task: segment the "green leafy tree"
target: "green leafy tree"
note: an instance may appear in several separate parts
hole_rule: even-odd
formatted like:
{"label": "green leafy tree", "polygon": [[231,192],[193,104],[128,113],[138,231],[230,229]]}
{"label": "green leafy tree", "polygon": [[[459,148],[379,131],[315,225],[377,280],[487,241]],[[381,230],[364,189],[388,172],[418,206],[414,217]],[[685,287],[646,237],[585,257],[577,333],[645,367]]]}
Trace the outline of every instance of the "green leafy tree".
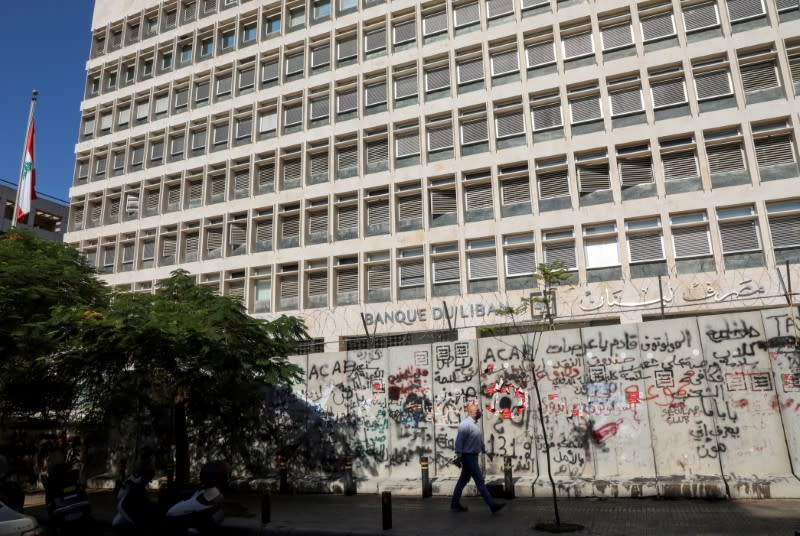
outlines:
{"label": "green leafy tree", "polygon": [[264,403],[264,386],[291,383],[300,379],[302,371],[287,360],[298,342],[308,337],[301,319],[284,316],[271,321],[250,317],[238,299],[215,295],[210,289],[197,285],[187,272],[178,270],[160,284],[155,294],[116,293],[105,310],[84,312],[67,309],[61,310],[76,328],[63,338],[70,346],[55,358],[57,368],[80,370],[83,399],[82,415],[91,422],[135,422],[137,444],[174,443],[177,482],[187,481],[190,464],[189,441],[209,456],[243,457],[251,446],[245,443],[249,434],[243,432],[257,426],[260,406]]}
{"label": "green leafy tree", "polygon": [[106,286],[99,280],[95,271],[75,248],[60,243],[39,238],[31,233],[12,229],[0,235],[0,354],[0,419],[9,416],[65,419],[69,413],[76,390],[71,377],[58,374],[49,364],[47,357],[58,351],[61,329],[68,329],[65,325],[53,322],[53,308],[69,306],[78,309],[103,308],[108,295]]}

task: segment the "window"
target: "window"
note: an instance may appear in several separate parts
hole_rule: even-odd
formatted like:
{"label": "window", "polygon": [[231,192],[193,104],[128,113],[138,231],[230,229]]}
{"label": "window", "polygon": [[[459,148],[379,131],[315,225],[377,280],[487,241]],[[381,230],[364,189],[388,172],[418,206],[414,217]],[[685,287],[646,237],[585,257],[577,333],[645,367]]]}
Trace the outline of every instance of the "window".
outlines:
{"label": "window", "polygon": [[795,156],[793,140],[791,134],[780,134],[776,135],[756,138],[754,141],[757,160],[759,167],[765,167],[795,163]]}
{"label": "window", "polygon": [[719,15],[716,1],[699,4],[696,4],[683,8],[684,27],[687,33],[703,30],[715,27],[719,25]]}
{"label": "window", "polygon": [[194,91],[194,101],[195,105],[208,104],[210,85],[210,81],[203,81],[195,84]]}
{"label": "window", "polygon": [[384,27],[380,29],[365,34],[364,38],[365,46],[365,54],[369,54],[378,52],[386,49],[386,31]]}
{"label": "window", "polygon": [[425,71],[425,88],[426,92],[436,91],[442,89],[446,89],[450,87],[450,73],[449,66],[445,66]]}
{"label": "window", "polygon": [[525,133],[525,124],[523,111],[520,107],[519,111],[495,112],[495,132],[497,140],[526,134]]}
{"label": "window", "polygon": [[399,251],[398,258],[399,286],[403,288],[424,286],[425,282],[423,251],[421,247]]}
{"label": "window", "polygon": [[394,92],[395,100],[398,100],[416,96],[417,94],[417,78],[416,74],[394,79]]}
{"label": "window", "polygon": [[350,112],[357,111],[358,107],[358,93],[356,88],[353,88],[337,93],[337,113],[341,114]]}
{"label": "window", "polygon": [[547,41],[531,44],[526,48],[527,68],[533,68],[542,67],[556,63],[555,50],[555,45],[553,41]]}
{"label": "window", "polygon": [[478,2],[471,2],[473,3],[463,4],[453,8],[454,16],[454,25],[456,29],[463,28],[463,27],[478,23],[480,20],[480,7]]}
{"label": "window", "polygon": [[302,52],[286,57],[286,70],[285,72],[287,76],[302,74],[304,70],[304,56]]}
{"label": "window", "polygon": [[257,38],[257,25],[254,21],[253,23],[245,24],[242,30],[242,44],[247,45],[255,42]]}
{"label": "window", "polygon": [[191,137],[191,147],[192,151],[204,151],[206,144],[206,131],[207,130],[203,129],[192,132]]}
{"label": "window", "polygon": [[448,28],[446,11],[442,10],[440,11],[431,12],[423,14],[423,34],[425,37],[429,37],[446,32]]}
{"label": "window", "polygon": [[[674,143],[676,147],[668,152],[664,152],[664,148],[671,145],[662,141],[662,149],[661,158],[665,181],[672,181],[699,177],[699,173],[696,152],[695,148],[690,145],[683,149],[680,148],[681,143]],[[693,140],[690,138],[686,140],[687,144],[691,144]]]}
{"label": "window", "polygon": [[395,135],[395,153],[397,158],[401,158],[410,156],[419,155],[420,151],[419,136],[418,128],[415,127],[411,130],[406,130]]}
{"label": "window", "polygon": [[656,217],[649,219],[626,221],[627,241],[630,263],[660,261],[664,259],[663,239],[660,226],[660,219]]}
{"label": "window", "polygon": [[472,59],[460,61],[457,64],[457,72],[458,84],[466,84],[484,80],[484,75],[483,62],[482,58],[478,57]]}
{"label": "window", "polygon": [[213,131],[213,144],[215,148],[227,146],[228,140],[229,130],[229,126],[226,122],[225,124],[215,125]]}
{"label": "window", "polygon": [[685,104],[687,101],[685,81],[682,75],[679,77],[664,79],[651,79],[650,83],[653,105],[655,109],[659,109],[681,104]]}
{"label": "window", "polygon": [[321,19],[330,17],[331,13],[331,4],[330,0],[319,0],[313,3],[313,9],[312,16],[315,21]]}
{"label": "window", "polygon": [[416,24],[414,20],[395,24],[393,28],[393,45],[399,45],[412,42],[416,40]]}
{"label": "window", "polygon": [[[787,248],[796,248],[800,247],[800,225],[797,224],[800,219],[800,204],[797,200],[767,203],[767,212],[769,216],[769,224],[773,247],[776,250]],[[799,262],[796,255],[793,262]]]}
{"label": "window", "polygon": [[676,33],[673,14],[669,12],[640,19],[641,30],[644,43],[652,42],[658,40],[675,35]]}
{"label": "window", "polygon": [[780,87],[778,72],[775,60],[740,65],[740,73],[744,90],[747,93]]}
{"label": "window", "polygon": [[255,67],[248,67],[250,68],[241,69],[238,74],[238,87],[239,91],[247,90],[254,88],[255,84]]}
{"label": "window", "polygon": [[761,16],[765,14],[765,9],[763,0],[727,0],[727,5],[729,17],[732,23],[741,21]]}
{"label": "window", "polygon": [[633,36],[631,23],[628,21],[622,24],[602,28],[600,33],[602,47],[604,52],[627,47],[633,45]]}
{"label": "window", "polygon": [[586,194],[602,190],[607,190],[611,189],[609,171],[609,166],[607,162],[593,164],[581,163],[576,165],[578,178],[579,190],[580,194]]}
{"label": "window", "polygon": [[761,250],[761,242],[755,210],[752,206],[744,206],[745,207],[721,208],[717,209],[723,254],[756,251]]}
{"label": "window", "polygon": [[377,83],[366,85],[364,89],[365,95],[366,106],[369,107],[384,104],[387,102],[387,89],[386,82],[385,81]]}
{"label": "window", "polygon": [[491,54],[490,56],[491,72],[492,76],[500,76],[517,72],[519,71],[519,66],[518,53],[515,46],[513,49],[497,53]]}
{"label": "window", "polygon": [[258,131],[259,135],[264,135],[276,132],[277,126],[277,111],[270,111],[262,112],[259,114],[258,127]]}
{"label": "window", "polygon": [[353,36],[341,39],[337,43],[337,60],[342,61],[352,59],[356,57],[358,53],[358,41],[356,36]]}
{"label": "window", "polygon": [[325,98],[320,98],[310,101],[309,105],[310,111],[310,118],[312,121],[327,118],[329,115],[330,104],[330,100],[328,96],[323,97]]}
{"label": "window", "polygon": [[745,170],[744,156],[740,140],[735,142],[706,146],[706,151],[709,171],[712,175],[720,173],[724,173]]}
{"label": "window", "polygon": [[513,14],[514,8],[514,4],[513,0],[487,0],[486,4],[488,12],[488,17],[491,18],[500,17],[506,15]]}
{"label": "window", "polygon": [[235,30],[230,30],[222,33],[220,43],[220,51],[228,51],[233,49],[235,45]]}
{"label": "window", "polygon": [[279,16],[275,16],[269,17],[265,20],[264,29],[265,27],[265,33],[267,36],[271,36],[279,34],[281,30],[281,21]]}
{"label": "window", "polygon": [[284,114],[284,122],[283,124],[284,128],[291,127],[302,123],[303,115],[303,108],[301,103],[297,104],[285,105],[283,110]]}
{"label": "window", "polygon": [[467,273],[469,281],[491,280],[497,278],[497,263],[494,238],[488,239],[472,240],[467,243]]}
{"label": "window", "polygon": [[288,26],[289,30],[296,30],[305,26],[305,7],[300,7],[289,10],[288,17]]}
{"label": "window", "polygon": [[559,264],[565,269],[570,270],[577,269],[576,250],[574,238],[574,233],[572,229],[564,229],[562,230],[555,230],[543,231],[542,236],[542,245],[544,260],[545,263],[554,265]]}
{"label": "window", "polygon": [[311,51],[311,67],[314,68],[322,67],[330,64],[330,45],[326,44],[327,45],[315,47]]}
{"label": "window", "polygon": [[434,126],[427,126],[427,145],[428,151],[435,151],[453,148],[453,132],[452,125],[448,123],[444,124],[437,124]]}
{"label": "window", "polygon": [[618,169],[621,185],[624,188],[640,185],[653,183],[652,160],[650,155],[648,145],[623,148],[617,150]]}
{"label": "window", "polygon": [[474,120],[462,120],[460,127],[461,146],[464,146],[488,141],[488,132],[487,117]]}
{"label": "window", "polygon": [[562,49],[565,61],[593,55],[594,51],[594,44],[591,32],[584,32],[566,36],[562,38]]}
{"label": "window", "polygon": [[536,269],[536,261],[533,232],[524,234],[503,236],[503,247],[505,271],[506,277],[510,278],[533,275]]}
{"label": "window", "polygon": [[536,103],[532,102],[531,105],[533,128],[534,132],[563,127],[563,119],[560,99],[555,98],[557,99],[549,102]]}
{"label": "window", "polygon": [[616,266],[620,265],[616,231],[616,224],[610,223],[601,225],[584,226],[583,230],[584,242],[584,251],[587,269]]}
{"label": "window", "polygon": [[213,40],[210,38],[206,38],[201,41],[200,46],[200,58],[206,58],[213,56]]}
{"label": "window", "polygon": [[431,258],[432,277],[434,285],[445,283],[460,283],[460,260],[458,254],[458,244],[448,244],[446,245],[437,245],[432,248],[432,260]]}
{"label": "window", "polygon": [[600,96],[598,92],[587,96],[571,96],[569,99],[569,106],[572,125],[599,120],[603,118],[602,109],[600,102]]}
{"label": "window", "polygon": [[644,109],[643,104],[642,91],[640,85],[626,87],[622,89],[615,89],[609,88],[609,102],[612,116],[617,117],[642,112]]}
{"label": "window", "polygon": [[698,100],[699,101],[726,96],[733,94],[729,70],[725,69],[695,74],[695,84]]}
{"label": "window", "polygon": [[708,227],[708,220],[705,212],[698,212],[675,215],[671,215],[671,228],[673,245],[676,259],[707,256],[711,255],[711,244]]}

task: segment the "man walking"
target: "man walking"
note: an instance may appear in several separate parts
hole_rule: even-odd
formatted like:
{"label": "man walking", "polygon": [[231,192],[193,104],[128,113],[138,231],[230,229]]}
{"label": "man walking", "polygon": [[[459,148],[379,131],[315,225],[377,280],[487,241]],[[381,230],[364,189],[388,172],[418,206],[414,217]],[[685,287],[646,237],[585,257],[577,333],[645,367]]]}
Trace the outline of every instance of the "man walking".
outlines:
{"label": "man walking", "polygon": [[[506,503],[497,503],[491,496],[485,484],[483,475],[479,465],[479,456],[485,449],[480,428],[477,423],[481,416],[477,401],[473,401],[464,406],[467,416],[459,425],[455,444],[456,456],[461,468],[461,473],[456,485],[451,502],[451,510],[458,512],[464,512],[469,510],[459,502],[464,488],[471,478],[474,480],[479,492],[493,513],[500,511]],[[491,461],[493,455],[489,454]]]}

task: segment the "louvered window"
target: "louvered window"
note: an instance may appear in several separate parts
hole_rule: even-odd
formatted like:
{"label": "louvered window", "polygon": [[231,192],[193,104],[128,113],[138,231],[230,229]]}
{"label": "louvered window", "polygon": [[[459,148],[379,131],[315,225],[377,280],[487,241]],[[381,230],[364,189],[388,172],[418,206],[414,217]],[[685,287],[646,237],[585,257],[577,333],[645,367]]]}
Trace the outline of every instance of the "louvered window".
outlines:
{"label": "louvered window", "polygon": [[423,32],[425,36],[430,36],[439,33],[447,31],[447,16],[445,11],[425,15],[423,19]]}
{"label": "louvered window", "polygon": [[745,169],[741,145],[740,141],[731,144],[707,146],[706,149],[709,167],[709,171],[711,174],[731,172]]}
{"label": "louvered window", "polygon": [[356,89],[353,89],[348,91],[342,92],[337,94],[337,113],[343,113],[350,112],[358,109],[358,97]]}
{"label": "louvered window", "polygon": [[167,192],[167,204],[169,210],[173,210],[177,209],[180,202],[180,186],[177,185],[168,187]]}
{"label": "louvered window", "polygon": [[120,198],[115,198],[110,200],[110,206],[108,212],[109,220],[112,221],[116,220],[120,212],[121,200]]}
{"label": "louvered window", "polygon": [[298,279],[296,274],[292,276],[285,276],[280,279],[280,301],[291,300],[298,298]]}
{"label": "louvered window", "polygon": [[628,22],[623,24],[604,28],[601,31],[601,40],[604,52],[606,51],[633,45],[633,36],[631,24]]}
{"label": "louvered window", "polygon": [[390,270],[388,265],[376,265],[367,267],[367,285],[369,291],[388,289],[390,288]]}
{"label": "louvered window", "polygon": [[662,154],[661,157],[664,171],[665,181],[678,180],[697,177],[699,176],[695,151],[690,151]]}
{"label": "louvered window", "polygon": [[255,83],[255,68],[249,68],[240,71],[239,74],[238,87],[240,90],[254,87]]}
{"label": "louvered window", "polygon": [[426,91],[430,92],[451,87],[450,86],[450,74],[449,67],[445,67],[431,70],[425,72],[425,77]]}
{"label": "louvered window", "polygon": [[219,76],[216,80],[216,95],[219,96],[226,95],[231,93],[232,85],[232,75],[228,74],[223,76]]}
{"label": "louvered window", "polygon": [[744,221],[724,223],[721,222],[719,226],[723,252],[724,254],[747,251],[753,251],[760,250],[761,248],[757,225],[757,221]]}
{"label": "louvered window", "polygon": [[789,64],[791,77],[794,84],[800,84],[800,55],[789,57]]}
{"label": "louvered window", "polygon": [[145,192],[145,209],[148,214],[157,214],[159,209],[160,196],[160,192],[157,190],[149,190]]}
{"label": "louvered window", "polygon": [[395,79],[394,84],[394,91],[396,100],[417,95],[417,79],[416,74],[414,75]]}
{"label": "louvered window", "polygon": [[551,41],[549,42],[537,43],[527,47],[526,52],[528,68],[537,67],[555,63],[556,62],[555,51],[555,44]]}
{"label": "louvered window", "polygon": [[116,251],[114,247],[110,247],[108,248],[104,248],[103,253],[103,259],[104,271],[107,273],[113,272],[115,263],[115,255]]}
{"label": "louvered window", "polygon": [[498,139],[523,134],[525,133],[525,124],[522,110],[514,113],[495,116],[496,134]]}
{"label": "louvered window", "polygon": [[[130,115],[131,111],[130,107],[120,108],[118,114],[118,124],[120,127],[124,126],[128,124],[130,120]],[[176,95],[176,107],[178,107],[177,102],[177,96],[183,92],[184,98],[188,98],[188,90],[179,91]]]}
{"label": "louvered window", "polygon": [[484,142],[488,140],[488,131],[486,118],[475,120],[476,121],[463,122],[461,125],[461,139],[462,145]]}
{"label": "louvered window", "polygon": [[399,158],[416,155],[420,153],[419,140],[419,132],[412,132],[414,133],[400,135],[396,136],[396,156]]}
{"label": "louvered window", "polygon": [[395,25],[393,29],[393,43],[396,45],[416,40],[416,26],[414,21],[411,21]]}
{"label": "louvered window", "polygon": [[644,43],[651,41],[674,35],[675,33],[674,19],[672,13],[665,13],[646,18],[641,19],[641,26]]}
{"label": "louvered window", "polygon": [[545,264],[559,264],[566,269],[574,269],[577,267],[575,246],[573,242],[566,242],[568,243],[546,244],[543,245],[543,252]]}
{"label": "louvered window", "polygon": [[267,82],[275,80],[279,78],[280,71],[279,66],[277,61],[272,61],[267,63],[262,64],[261,69],[261,78],[262,82]]}
{"label": "louvered window", "polygon": [[695,76],[695,84],[699,100],[708,99],[732,94],[732,89],[730,79],[730,73],[726,70],[699,74]]}
{"label": "louvered window", "polygon": [[244,171],[238,171],[233,177],[233,187],[236,192],[242,193],[246,193],[250,188],[250,173]]}
{"label": "louvered window", "polygon": [[793,247],[800,246],[800,218],[796,215],[791,216],[777,217],[769,217],[769,223],[773,246],[776,248]]}
{"label": "louvered window", "polygon": [[99,223],[101,218],[102,210],[102,205],[99,203],[94,203],[90,205],[90,221],[94,223]]}
{"label": "louvered window", "polygon": [[797,0],[776,0],[776,7],[779,12],[787,11],[797,9],[800,5]]}
{"label": "louvered window", "polygon": [[359,167],[358,166],[358,150],[357,146],[351,146],[347,147],[339,148],[337,152],[337,170],[340,171]]}
{"label": "louvered window", "polygon": [[651,88],[653,103],[656,109],[673,105],[685,103],[687,102],[684,78],[676,78],[674,79],[651,83]]}
{"label": "louvered window", "polygon": [[298,159],[285,160],[283,163],[283,181],[290,182],[300,180],[302,176],[302,164],[301,159],[297,158]]}
{"label": "louvered window", "polygon": [[206,252],[208,257],[221,255],[222,251],[222,247],[223,237],[221,229],[210,229],[206,231]]}
{"label": "louvered window", "polygon": [[465,188],[465,206],[466,210],[491,209],[493,205],[492,189],[491,184],[488,183]]}
{"label": "louvered window", "polygon": [[303,113],[302,109],[302,105],[292,105],[284,108],[284,126],[287,127],[295,125],[302,123]]}
{"label": "louvered window", "polygon": [[495,76],[503,75],[519,71],[519,60],[517,50],[515,49],[491,55],[490,58],[492,75]]}
{"label": "louvered window", "polygon": [[231,223],[229,229],[230,248],[232,249],[234,254],[246,253],[247,233],[247,223]]}
{"label": "louvered window", "polygon": [[275,175],[275,168],[274,164],[266,164],[268,165],[263,165],[258,168],[258,187],[261,192],[272,189],[274,189]]}
{"label": "louvered window", "polygon": [[311,119],[314,120],[325,118],[329,116],[329,99],[327,96],[324,98],[310,101],[310,109]]}
{"label": "louvered window", "polygon": [[568,169],[561,170],[537,174],[540,199],[565,196],[569,196],[569,186]]}
{"label": "louvered window", "polygon": [[388,161],[388,140],[382,139],[384,140],[377,140],[366,143],[366,156],[367,164],[380,164]]}
{"label": "louvered window", "polygon": [[488,17],[492,18],[501,16],[507,14],[513,13],[513,0],[487,0]]}
{"label": "louvered window", "polygon": [[390,223],[390,206],[388,200],[381,200],[368,203],[367,206],[367,225],[381,225]]}
{"label": "louvered window", "polygon": [[[795,160],[793,148],[792,139],[790,135],[782,135],[756,139],[755,142],[756,157],[759,167],[763,167],[786,164],[793,164]],[[800,219],[797,224],[800,226]]]}
{"label": "louvered window", "polygon": [[587,32],[566,37],[562,40],[564,56],[566,60],[572,59],[593,54],[594,50],[594,46],[591,32]]}
{"label": "louvered window", "polygon": [[683,14],[685,29],[688,32],[714,27],[719,24],[719,16],[716,1],[683,8]]}
{"label": "louvered window", "polygon": [[740,67],[740,71],[743,87],[746,92],[750,92],[764,90],[779,87],[779,81],[777,75],[777,71],[774,61],[760,63],[747,65]]}
{"label": "louvered window", "polygon": [[228,140],[229,131],[229,127],[228,123],[223,125],[218,125],[214,126],[213,135],[213,142],[214,146],[223,145],[227,144]]}
{"label": "louvered window", "polygon": [[489,279],[496,279],[497,275],[497,266],[496,255],[494,251],[470,253],[467,260],[468,276],[470,281]]}
{"label": "louvered window", "polygon": [[601,119],[602,117],[599,95],[592,95],[592,96],[570,100],[569,103],[571,116],[571,120],[573,124]]}
{"label": "louvered window", "polygon": [[311,64],[312,68],[320,67],[326,65],[330,64],[330,46],[328,45],[312,48],[311,55]]}
{"label": "louvered window", "polygon": [[[103,131],[107,131],[111,129],[112,123],[112,113],[102,114],[100,120],[100,129]],[[166,96],[165,99],[163,112],[167,112],[166,100]],[[159,101],[157,98],[156,103],[156,113],[158,113],[158,107]]]}
{"label": "louvered window", "polygon": [[124,270],[130,270],[130,267],[126,267],[123,265],[128,265],[133,263],[134,257],[134,245],[130,243],[128,244],[123,244],[121,250],[122,248],[122,262]]}
{"label": "louvered window", "polygon": [[428,150],[433,151],[451,148],[453,147],[453,133],[451,125],[444,126],[433,128],[429,128],[427,132],[428,138]]}
{"label": "louvered window", "polygon": [[[200,103],[207,102],[209,97],[210,86],[210,82],[206,81],[205,82],[201,82],[195,85],[195,103]],[[139,113],[139,107],[137,107],[137,119],[139,119],[138,115]]]}
{"label": "louvered window", "polygon": [[518,177],[520,178],[508,179],[500,182],[501,198],[501,202],[503,205],[526,204],[530,203],[530,185],[528,177]]}
{"label": "louvered window", "polygon": [[314,272],[309,274],[308,275],[308,287],[307,291],[309,297],[314,296],[328,296],[328,272]]}
{"label": "louvered window", "polygon": [[342,40],[337,43],[337,60],[343,60],[356,57],[358,50],[358,42],[356,36],[351,38]]}
{"label": "louvered window", "polygon": [[707,228],[704,226],[702,227],[674,228],[672,230],[674,250],[676,258],[707,256],[711,254],[710,240]]}
{"label": "louvered window", "polygon": [[177,251],[177,239],[174,237],[163,237],[161,240],[161,258],[160,262],[162,265],[167,264],[171,264],[175,262],[175,258]]}
{"label": "louvered window", "polygon": [[328,211],[316,211],[308,213],[308,235],[328,234]]}
{"label": "louvered window", "polygon": [[613,116],[617,116],[639,112],[643,110],[642,94],[640,86],[626,89],[609,93],[609,98],[611,106],[611,111]]}
{"label": "louvered window", "polygon": [[579,186],[580,192],[585,193],[610,189],[609,167],[607,163],[598,165],[580,166],[577,167]]}
{"label": "louvered window", "polygon": [[534,131],[540,131],[552,128],[562,127],[563,120],[560,102],[555,102],[553,103],[532,108],[533,124]]}
{"label": "louvered window", "polygon": [[294,239],[299,237],[300,233],[300,222],[299,215],[283,216],[281,230],[281,240]]}
{"label": "louvered window", "polygon": [[356,205],[340,207],[337,210],[337,230],[345,230],[358,227],[358,209]]}
{"label": "louvered window", "polygon": [[475,23],[480,20],[480,9],[479,4],[477,2],[459,6],[454,8],[454,12],[455,26],[456,28]]}
{"label": "louvered window", "polygon": [[523,248],[507,249],[504,254],[505,258],[506,277],[512,277],[531,275],[534,273],[536,264],[534,248],[533,245]]}
{"label": "louvered window", "polygon": [[619,159],[619,170],[622,186],[625,187],[634,186],[642,184],[648,184],[653,182],[652,163],[650,156],[645,158],[627,159]]}
{"label": "louvered window", "polygon": [[211,199],[224,198],[225,192],[225,177],[213,177],[210,181],[210,193]]}
{"label": "louvered window", "polygon": [[201,202],[202,198],[202,184],[200,181],[197,181],[189,183],[189,205],[192,207],[198,206]]}
{"label": "louvered window", "polygon": [[315,153],[310,156],[310,175],[313,177],[329,177],[329,156],[327,152],[322,153]]}
{"label": "louvered window", "polygon": [[399,273],[400,287],[414,287],[424,285],[424,265],[421,259],[417,261],[405,262],[399,265]]}
{"label": "louvered window", "polygon": [[197,260],[197,254],[199,250],[199,234],[192,234],[190,235],[185,235],[184,240],[184,250],[186,257],[186,261],[193,261]]}
{"label": "louvered window", "polygon": [[399,198],[398,203],[398,221],[413,220],[420,220],[422,217],[422,197],[418,194],[416,195]]}
{"label": "louvered window", "polygon": [[433,278],[434,284],[460,281],[460,265],[458,256],[442,258],[435,258],[432,263]]}
{"label": "louvered window", "polygon": [[304,55],[301,53],[290,56],[286,58],[286,75],[292,75],[298,73],[302,73],[304,68]]}
{"label": "louvered window", "polygon": [[656,233],[634,234],[628,236],[628,243],[630,258],[630,262],[654,261],[664,259],[662,236],[660,232]]}
{"label": "louvered window", "polygon": [[387,95],[386,82],[369,85],[365,87],[366,101],[366,106],[371,106],[386,103],[387,99]]}
{"label": "louvered window", "polygon": [[273,229],[273,221],[271,220],[265,220],[257,221],[255,225],[255,238],[256,242],[255,247],[256,251],[267,251],[272,249]]}
{"label": "louvered window", "polygon": [[386,48],[386,29],[381,29],[367,34],[365,35],[365,52],[369,53],[381,50]]}
{"label": "louvered window", "polygon": [[473,60],[461,62],[457,64],[457,68],[458,84],[464,84],[481,80],[483,80],[484,76],[483,64],[482,59],[478,58]]}
{"label": "louvered window", "polygon": [[337,294],[344,294],[358,291],[358,268],[352,269],[340,269],[337,274]]}
{"label": "louvered window", "polygon": [[449,214],[454,214],[456,211],[457,203],[455,190],[433,190],[430,192],[431,212],[432,217],[436,217]]}
{"label": "louvered window", "polygon": [[259,134],[264,134],[268,133],[273,132],[277,129],[277,113],[273,111],[274,112],[267,112],[260,114],[259,119],[258,125],[258,129]]}
{"label": "louvered window", "polygon": [[728,11],[731,22],[735,22],[763,15],[765,12],[763,2],[763,0],[727,0]]}

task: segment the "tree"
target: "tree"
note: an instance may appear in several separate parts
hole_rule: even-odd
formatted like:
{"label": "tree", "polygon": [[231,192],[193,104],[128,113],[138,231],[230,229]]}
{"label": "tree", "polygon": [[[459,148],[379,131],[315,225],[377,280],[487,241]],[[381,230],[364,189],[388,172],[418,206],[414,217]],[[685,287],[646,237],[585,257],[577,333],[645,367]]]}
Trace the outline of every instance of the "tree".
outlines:
{"label": "tree", "polygon": [[46,357],[57,351],[60,338],[57,332],[62,326],[54,324],[52,313],[55,307],[64,306],[101,308],[106,303],[107,289],[79,252],[73,247],[40,238],[28,232],[12,229],[0,235],[0,354],[0,418],[13,414],[19,417],[36,416],[45,420],[57,413],[63,419],[71,408],[75,387],[70,378],[58,375],[47,363]]}
{"label": "tree", "polygon": [[130,418],[135,424],[137,444],[160,444],[170,429],[175,448],[176,480],[181,483],[188,479],[190,463],[190,435],[207,456],[226,455],[232,458],[243,453],[250,446],[241,441],[241,431],[256,425],[265,386],[291,383],[300,379],[302,370],[287,361],[297,342],[308,338],[301,319],[283,316],[269,322],[251,317],[238,299],[216,295],[208,288],[197,285],[187,272],[178,270],[160,284],[155,294],[115,293],[105,311],[61,310],[76,330],[63,336],[69,346],[54,359],[57,368],[80,370],[84,417],[88,421],[106,423]]}
{"label": "tree", "polygon": [[[544,317],[550,331],[555,329],[555,291],[554,287],[569,280],[571,276],[561,262],[537,264],[535,275],[536,279],[542,282],[542,295],[522,299],[520,305],[516,307],[509,306],[498,310],[496,314],[508,317],[511,321],[516,331],[521,333],[520,318],[527,312],[533,317],[533,311],[540,306],[544,306]],[[555,523],[537,523],[535,529],[549,532],[570,532],[583,529],[581,525],[570,523],[562,523],[559,514],[556,487],[552,474],[550,454],[550,443],[546,428],[542,406],[542,399],[535,367],[535,363],[541,338],[541,329],[534,329],[531,338],[527,340],[523,333],[521,349],[524,362],[530,359],[531,363],[531,377],[537,399],[538,418],[544,442],[548,476],[551,484]]]}

